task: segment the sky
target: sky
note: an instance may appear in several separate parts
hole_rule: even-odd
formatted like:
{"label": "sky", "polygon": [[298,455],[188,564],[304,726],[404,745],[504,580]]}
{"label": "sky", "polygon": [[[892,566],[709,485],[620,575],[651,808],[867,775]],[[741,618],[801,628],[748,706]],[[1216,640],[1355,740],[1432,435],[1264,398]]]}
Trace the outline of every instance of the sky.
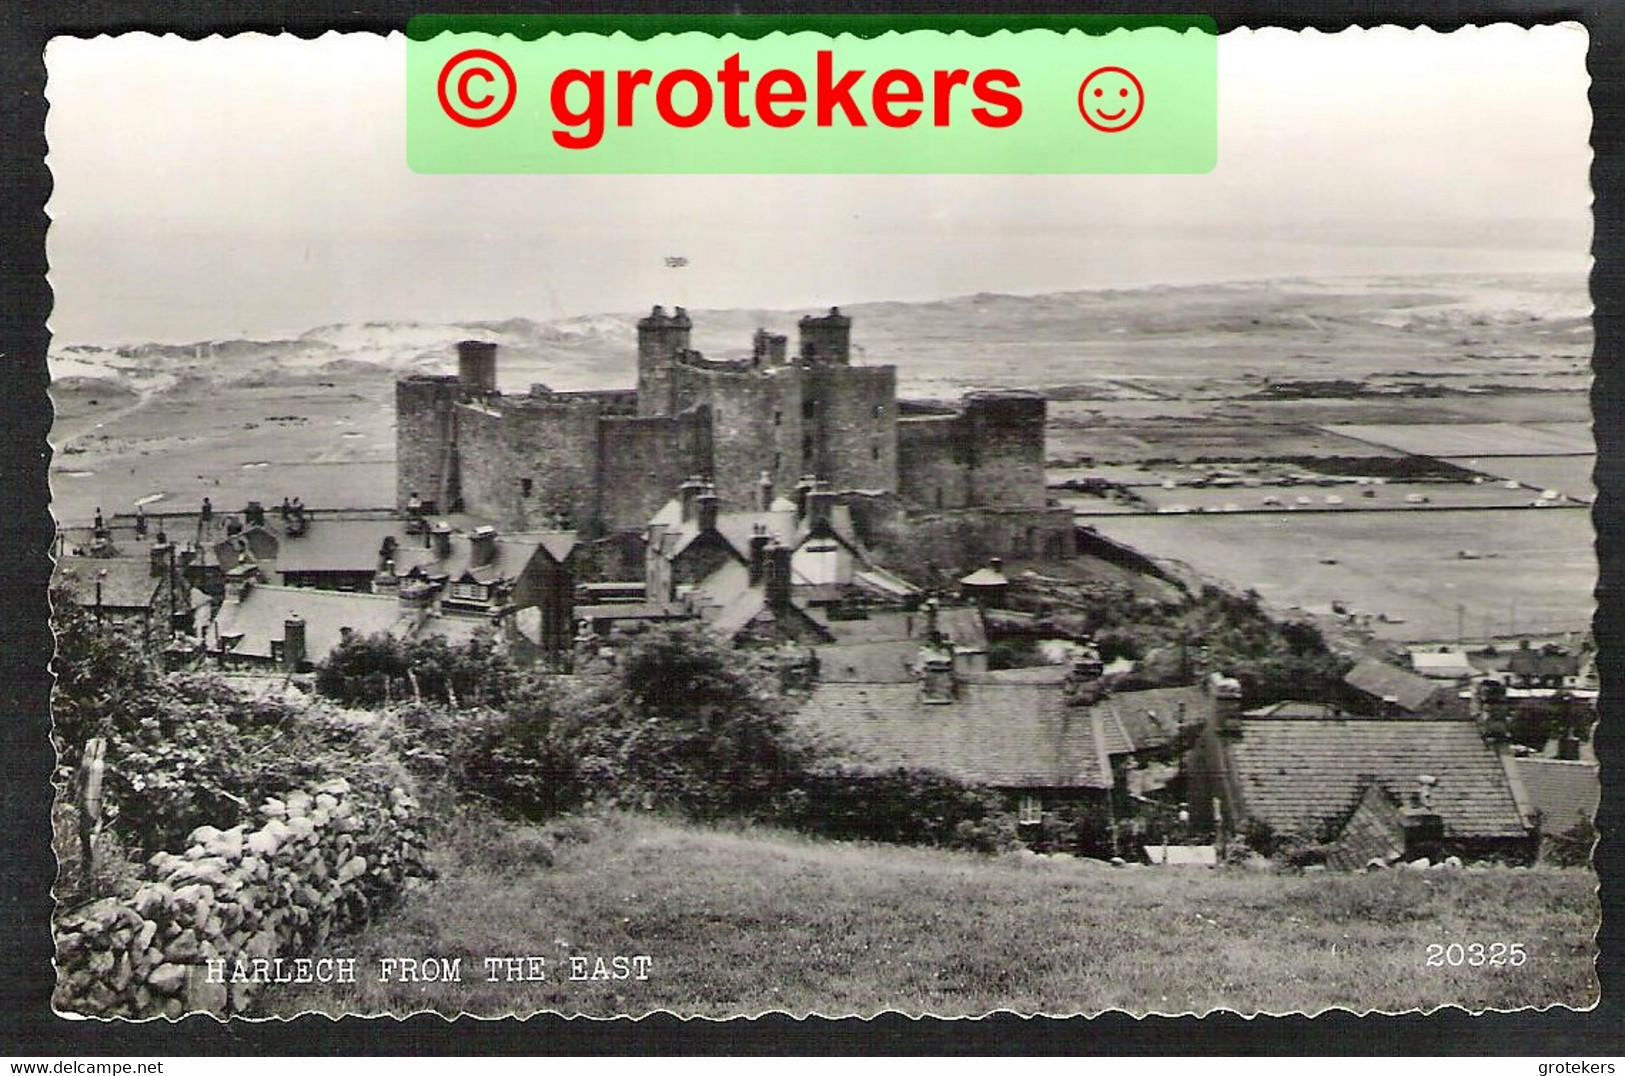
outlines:
{"label": "sky", "polygon": [[[142,34],[57,39],[47,48],[53,330],[60,343],[185,342],[233,337],[276,338],[334,322],[549,318],[668,305],[800,309],[884,299],[926,299],[984,291],[1025,293],[1228,279],[1437,271],[1585,271],[1590,222],[1586,33],[1577,23],[1526,30],[1505,25],[1463,30],[1236,31],[1219,39],[1219,166],[1196,176],[424,176],[405,166],[404,38],[330,34],[313,41],[252,35],[196,41]],[[667,269],[666,255],[687,256],[687,268]]]}

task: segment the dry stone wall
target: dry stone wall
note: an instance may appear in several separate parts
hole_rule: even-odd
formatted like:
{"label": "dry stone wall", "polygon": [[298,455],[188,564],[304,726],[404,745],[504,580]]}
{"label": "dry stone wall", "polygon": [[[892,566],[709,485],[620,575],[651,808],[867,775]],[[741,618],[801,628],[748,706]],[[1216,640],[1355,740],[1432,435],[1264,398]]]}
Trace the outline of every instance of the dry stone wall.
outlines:
{"label": "dry stone wall", "polygon": [[184,853],[155,853],[133,897],[106,897],[60,917],[56,930],[58,981],[54,1002],[59,1011],[106,1017],[173,1017],[200,1010],[223,1016],[247,1010],[261,984],[254,982],[257,961],[292,960],[321,952],[331,936],[366,921],[395,898],[411,878],[428,874],[418,805],[402,788],[389,791],[387,802],[357,795],[343,778],[266,802],[259,810],[265,821],[258,829],[200,827],[191,834]]}

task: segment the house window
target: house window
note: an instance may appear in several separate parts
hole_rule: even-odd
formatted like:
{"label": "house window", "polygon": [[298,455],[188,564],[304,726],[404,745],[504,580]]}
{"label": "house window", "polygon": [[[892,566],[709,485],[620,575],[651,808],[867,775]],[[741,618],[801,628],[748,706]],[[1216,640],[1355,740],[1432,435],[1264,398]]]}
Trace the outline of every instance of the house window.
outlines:
{"label": "house window", "polygon": [[471,601],[485,601],[487,596],[487,588],[479,583],[456,582],[451,585],[451,595],[453,599]]}
{"label": "house window", "polygon": [[520,480],[521,490],[522,496],[527,498],[532,495],[533,487],[533,480],[527,477]]}
{"label": "house window", "polygon": [[1020,796],[1018,807],[1018,822],[1022,825],[1036,825],[1041,823],[1043,819],[1043,805],[1040,797],[1033,794],[1024,794]]}

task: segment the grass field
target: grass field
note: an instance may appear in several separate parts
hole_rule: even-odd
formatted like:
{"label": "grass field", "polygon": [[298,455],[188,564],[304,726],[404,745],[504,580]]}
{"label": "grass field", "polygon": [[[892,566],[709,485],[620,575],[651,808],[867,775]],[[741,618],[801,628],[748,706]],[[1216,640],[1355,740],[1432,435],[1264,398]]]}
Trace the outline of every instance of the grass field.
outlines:
{"label": "grass field", "polygon": [[[1352,510],[1259,514],[1105,515],[1087,520],[1097,531],[1154,557],[1183,562],[1207,576],[1258,591],[1271,605],[1325,611],[1335,600],[1374,616],[1382,612],[1403,622],[1372,624],[1378,636],[1399,640],[1456,639],[1459,604],[1467,636],[1503,635],[1584,630],[1590,623],[1597,572],[1591,514],[1579,506],[1570,508],[1371,512]],[[1475,559],[1460,558],[1463,550],[1480,555]]]}
{"label": "grass field", "polygon": [[[724,832],[649,818],[619,816],[532,829],[467,819],[441,853],[440,876],[363,934],[329,943],[328,955],[357,957],[359,982],[341,987],[267,987],[263,1012],[527,1014],[538,1010],[613,1016],[659,1010],[718,1017],[781,1010],[796,1014],[979,1014],[998,1009],[1055,1015],[1125,1009],[1134,1013],[1385,1011],[1461,1006],[1472,1011],[1555,1005],[1586,1007],[1597,998],[1593,937],[1600,913],[1593,873],[1577,870],[1397,871],[1350,875],[1112,867],[1095,861],[988,858],[915,849],[829,843],[776,833]],[[1429,944],[1520,942],[1529,958],[1521,967],[1427,966]],[[460,958],[461,982],[379,983],[382,958]],[[646,981],[570,981],[568,957],[649,956]],[[487,982],[484,957],[544,957],[547,981]],[[586,842],[566,844],[548,835],[555,828]],[[539,853],[543,846],[558,849],[551,867]]]}

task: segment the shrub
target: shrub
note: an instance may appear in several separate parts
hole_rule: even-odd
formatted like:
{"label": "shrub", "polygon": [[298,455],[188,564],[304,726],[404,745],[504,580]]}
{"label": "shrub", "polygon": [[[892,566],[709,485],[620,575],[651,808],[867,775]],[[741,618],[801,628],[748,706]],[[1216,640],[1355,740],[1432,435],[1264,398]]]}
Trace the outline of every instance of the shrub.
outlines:
{"label": "shrub", "polygon": [[516,669],[497,644],[494,631],[484,627],[466,642],[454,646],[439,636],[408,640],[382,633],[366,636],[354,635],[342,641],[316,668],[317,691],[347,707],[375,707],[399,700],[442,702],[459,706],[503,706],[521,681]]}

